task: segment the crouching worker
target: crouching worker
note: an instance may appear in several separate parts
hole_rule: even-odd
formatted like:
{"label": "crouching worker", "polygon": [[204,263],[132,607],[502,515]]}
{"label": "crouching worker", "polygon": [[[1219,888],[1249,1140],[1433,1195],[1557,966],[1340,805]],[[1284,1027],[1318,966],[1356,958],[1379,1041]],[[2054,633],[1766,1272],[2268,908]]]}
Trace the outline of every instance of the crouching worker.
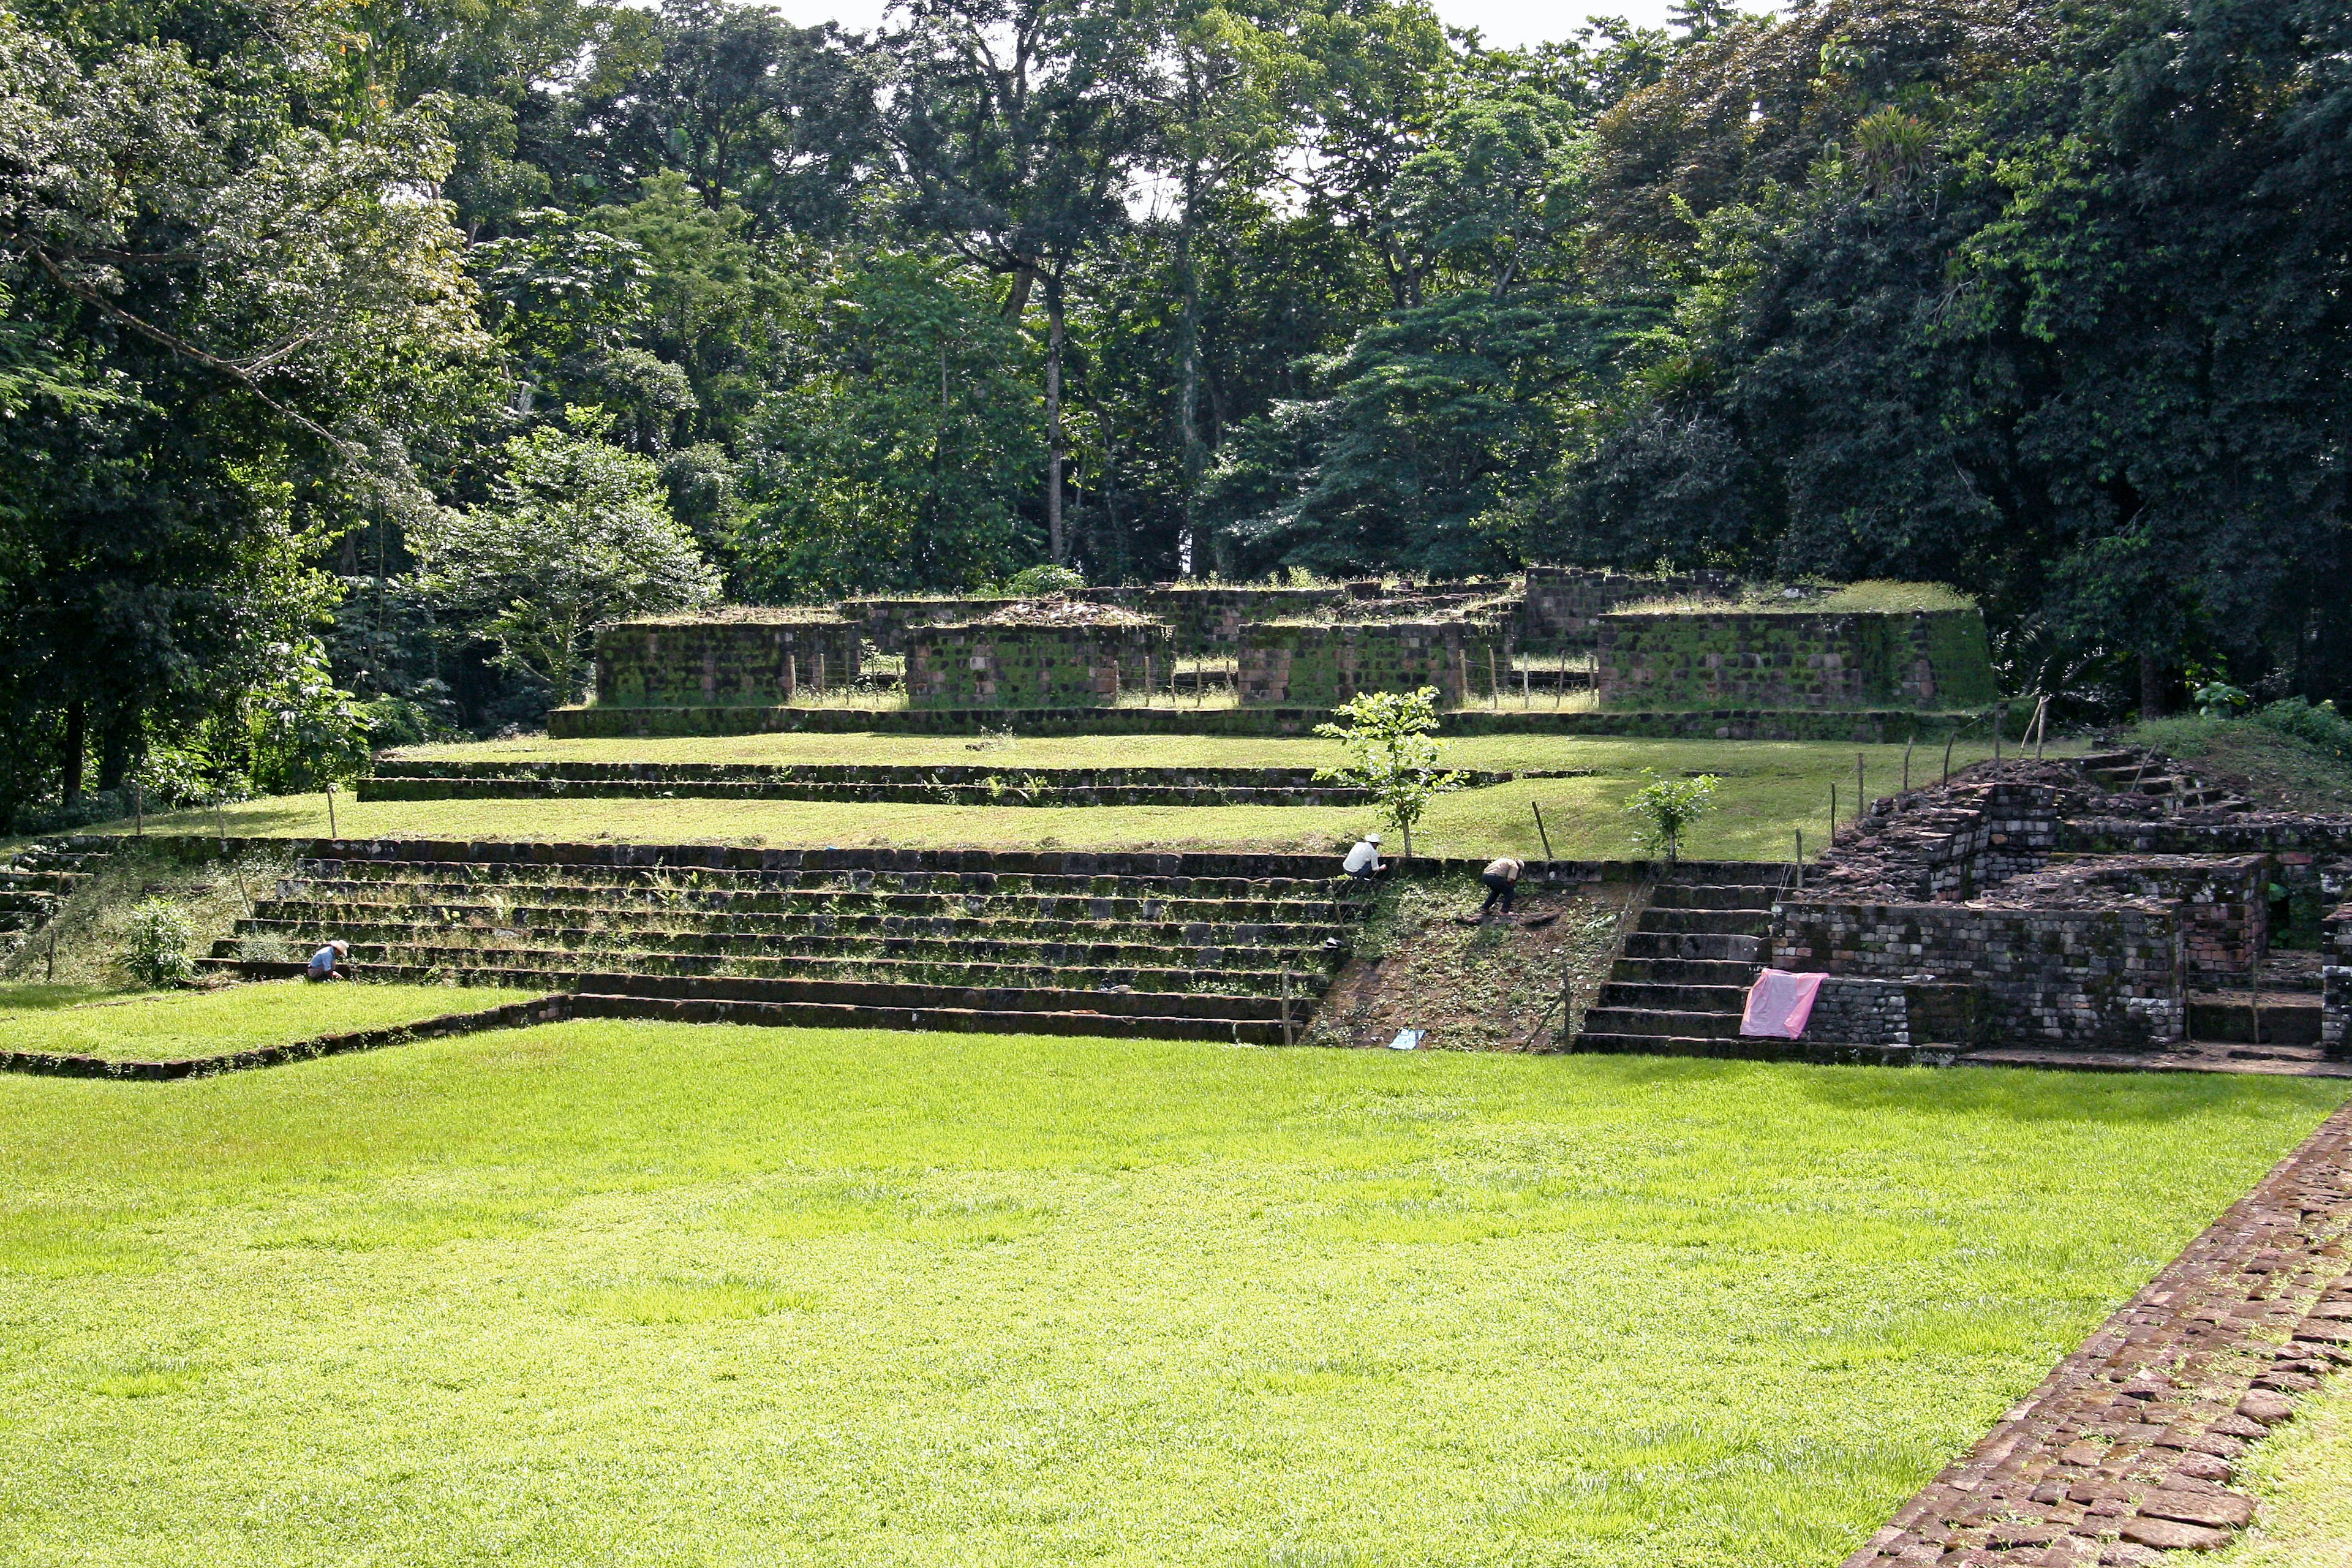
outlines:
{"label": "crouching worker", "polygon": [[1486,898],[1478,913],[1480,921],[1499,903],[1502,913],[1507,919],[1512,911],[1517,884],[1524,868],[1523,862],[1514,858],[1501,857],[1489,863],[1482,874],[1482,880],[1487,890]]}
{"label": "crouching worker", "polygon": [[323,945],[311,955],[305,977],[309,982],[332,982],[348,980],[348,976],[338,969],[339,963],[348,961],[349,943],[338,938]]}
{"label": "crouching worker", "polygon": [[1353,847],[1343,860],[1343,871],[1351,878],[1370,879],[1381,874],[1385,869],[1379,858],[1380,834],[1368,834]]}

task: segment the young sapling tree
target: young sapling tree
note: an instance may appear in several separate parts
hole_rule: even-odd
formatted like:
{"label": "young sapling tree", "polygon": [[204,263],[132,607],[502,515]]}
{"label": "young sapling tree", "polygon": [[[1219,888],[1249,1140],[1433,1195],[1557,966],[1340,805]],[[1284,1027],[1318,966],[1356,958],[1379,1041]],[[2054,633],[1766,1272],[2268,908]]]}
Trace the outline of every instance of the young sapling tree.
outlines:
{"label": "young sapling tree", "polygon": [[1425,687],[1414,692],[1371,692],[1360,694],[1336,710],[1347,722],[1317,725],[1316,734],[1339,742],[1349,759],[1341,765],[1318,770],[1317,779],[1364,788],[1370,795],[1385,824],[1394,827],[1402,838],[1402,858],[1412,857],[1412,832],[1432,797],[1460,786],[1461,774],[1439,770],[1441,743],[1433,737],[1438,727],[1437,689]]}
{"label": "young sapling tree", "polygon": [[1644,768],[1642,773],[1648,782],[1627,801],[1625,810],[1637,818],[1636,844],[1646,851],[1664,854],[1670,862],[1678,859],[1680,843],[1686,831],[1711,808],[1713,794],[1720,781],[1717,775],[1702,774],[1687,777],[1660,777],[1654,768]]}

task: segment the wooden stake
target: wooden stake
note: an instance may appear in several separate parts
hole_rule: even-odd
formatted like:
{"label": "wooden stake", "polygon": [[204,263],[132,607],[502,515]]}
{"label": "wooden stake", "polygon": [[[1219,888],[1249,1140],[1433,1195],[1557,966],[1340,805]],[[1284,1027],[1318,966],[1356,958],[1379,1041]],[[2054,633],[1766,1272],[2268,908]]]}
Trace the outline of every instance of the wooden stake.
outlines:
{"label": "wooden stake", "polygon": [[135,783],[131,785],[132,798],[134,808],[135,836],[143,837],[143,788]]}
{"label": "wooden stake", "polygon": [[47,948],[46,979],[53,984],[55,976],[55,963],[57,945],[57,931],[52,928]]}
{"label": "wooden stake", "polygon": [[1531,678],[1532,670],[1532,654],[1527,662],[1521,666],[1523,696],[1523,708],[1531,710],[1532,704]]}
{"label": "wooden stake", "polygon": [[1281,972],[1281,1015],[1284,1042],[1286,1046],[1295,1045],[1291,1008],[1291,974],[1286,965]]}
{"label": "wooden stake", "polygon": [[1864,770],[1864,753],[1857,752],[1857,783],[1855,820],[1859,820],[1864,812],[1866,795]]}
{"label": "wooden stake", "polygon": [[1993,730],[1993,760],[1998,763],[2001,758],[2002,730],[2005,724],[2007,706],[2006,701],[1996,704]]}
{"label": "wooden stake", "polygon": [[1486,660],[1489,669],[1490,704],[1495,710],[1499,710],[1500,690],[1496,676],[1496,667],[1495,652],[1491,643],[1486,651]]}
{"label": "wooden stake", "polygon": [[1903,761],[1902,782],[1902,793],[1908,795],[1910,789],[1910,768],[1912,751],[1916,739],[1916,734],[1906,740]]}
{"label": "wooden stake", "polygon": [[1943,782],[1948,783],[1951,773],[1951,755],[1957,737],[1957,728],[1948,731],[1948,740],[1944,758],[1942,774]]}
{"label": "wooden stake", "polygon": [[1549,843],[1538,803],[1530,802],[1540,839],[1543,844],[1548,867],[1555,861],[1555,857]]}
{"label": "wooden stake", "polygon": [[1797,890],[1801,891],[1803,884],[1804,858],[1801,827],[1795,830],[1795,878]]}
{"label": "wooden stake", "polygon": [[327,810],[330,819],[331,839],[340,840],[340,834],[336,820],[335,803],[335,783],[330,778],[325,786]]}
{"label": "wooden stake", "polygon": [[216,826],[222,848],[225,854],[226,848],[227,836],[226,831],[225,812],[222,801],[216,796],[215,804],[216,816]]}
{"label": "wooden stake", "polygon": [[1838,786],[1833,781],[1830,787],[1831,793],[1829,823],[1830,826],[1830,838],[1833,842],[1836,824],[1838,816]]}

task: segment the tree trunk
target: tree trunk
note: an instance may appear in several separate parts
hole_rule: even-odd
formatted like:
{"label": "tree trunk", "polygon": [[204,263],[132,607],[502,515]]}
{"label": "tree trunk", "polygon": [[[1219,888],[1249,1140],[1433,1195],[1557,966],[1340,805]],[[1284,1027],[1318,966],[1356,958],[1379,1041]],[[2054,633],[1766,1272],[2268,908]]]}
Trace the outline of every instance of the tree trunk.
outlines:
{"label": "tree trunk", "polygon": [[118,791],[123,787],[131,766],[139,717],[134,710],[121,706],[110,714],[101,734],[98,785],[100,791]]}
{"label": "tree trunk", "polygon": [[2139,710],[2142,721],[2152,721],[2164,717],[2167,685],[2163,666],[2151,655],[2144,652],[2139,655]]}
{"label": "tree trunk", "polygon": [[1045,300],[1048,317],[1048,355],[1046,368],[1046,407],[1049,429],[1049,469],[1046,499],[1050,556],[1053,563],[1062,565],[1067,557],[1063,512],[1062,477],[1066,457],[1062,403],[1062,381],[1065,325],[1061,276],[1056,273],[1045,276]]}
{"label": "tree trunk", "polygon": [[1175,252],[1180,290],[1180,379],[1179,420],[1181,448],[1183,544],[1181,569],[1191,576],[1203,572],[1205,553],[1196,514],[1198,491],[1205,467],[1205,455],[1199,428],[1198,409],[1201,372],[1200,338],[1200,292],[1193,256],[1194,214],[1200,174],[1197,161],[1185,167],[1183,204]]}
{"label": "tree trunk", "polygon": [[62,805],[69,810],[79,805],[82,798],[82,784],[87,749],[87,718],[85,702],[77,700],[67,710],[64,741],[60,758]]}

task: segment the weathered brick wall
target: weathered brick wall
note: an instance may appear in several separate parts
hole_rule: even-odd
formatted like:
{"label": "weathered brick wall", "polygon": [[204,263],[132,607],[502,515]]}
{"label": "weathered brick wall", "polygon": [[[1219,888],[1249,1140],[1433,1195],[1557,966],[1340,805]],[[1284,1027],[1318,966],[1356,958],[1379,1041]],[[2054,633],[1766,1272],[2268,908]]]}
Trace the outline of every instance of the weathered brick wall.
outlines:
{"label": "weathered brick wall", "polygon": [[1997,697],[1980,613],[1968,609],[1911,612],[1799,612],[1733,611],[1685,614],[1612,613],[1598,617],[1599,691],[1603,708],[1757,707],[1841,710],[1891,705],[1929,709],[1958,709],[1988,704]]}
{"label": "weathered brick wall", "polygon": [[936,625],[909,630],[908,647],[908,689],[912,707],[934,709],[1046,709],[1114,706],[1123,693],[1165,689],[1172,666],[1172,641],[1169,627],[1158,625],[1075,626],[1012,624]]}
{"label": "weathered brick wall", "polygon": [[1648,599],[1738,592],[1738,584],[1727,574],[1712,573],[1652,576],[1568,566],[1529,566],[1527,571],[1524,605],[1519,630],[1522,646],[1548,651],[1597,647],[1599,641],[1598,618],[1624,605]]}
{"label": "weathered brick wall", "polygon": [[2059,789],[2043,784],[1958,784],[1944,789],[1880,799],[1840,836],[1815,872],[1826,889],[1850,890],[1866,897],[1924,901],[1961,901],[2043,868],[2060,842],[2064,795]]}
{"label": "weathered brick wall", "polygon": [[1912,1043],[1907,994],[1902,982],[1833,976],[1823,982],[1802,1037],[1810,1041],[1853,1045],[1908,1046]]}
{"label": "weathered brick wall", "polygon": [[837,617],[744,616],[709,620],[670,619],[620,623],[603,628],[595,638],[595,687],[598,704],[608,706],[669,706],[710,704],[777,704],[790,701],[799,686],[839,686],[855,679],[860,670],[856,626]]}
{"label": "weathered brick wall", "polygon": [[2322,969],[2322,1003],[2321,1042],[2328,1058],[2338,1058],[2352,1055],[2352,1030],[2347,1027],[2352,1021],[2352,966],[2333,963]]}
{"label": "weathered brick wall", "polygon": [[860,626],[864,637],[878,654],[898,655],[907,652],[908,631],[912,627],[946,623],[967,623],[1003,606],[1007,601],[1000,598],[863,597],[841,601],[836,607],[842,616]]}
{"label": "weathered brick wall", "polygon": [[2183,1038],[2186,1013],[2179,925],[2168,909],[2029,910],[1942,904],[1858,904],[1789,899],[1775,911],[1771,963],[1780,968],[1881,980],[1928,975],[1945,983],[1966,981],[1979,992],[1980,1026],[1995,1043],[2131,1047]]}
{"label": "weathered brick wall", "polygon": [[1465,619],[1271,624],[1245,626],[1238,657],[1241,702],[1246,706],[1335,707],[1363,692],[1438,689],[1441,705],[1454,707],[1492,695],[1497,684],[1507,685],[1511,653],[1506,626],[1493,620]]}
{"label": "weathered brick wall", "polygon": [[2190,984],[2233,986],[2249,984],[2268,951],[2270,862],[2265,856],[2249,856],[2215,859],[2167,857],[2100,868],[2094,873],[2109,885],[2142,897],[2179,900],[2185,958]]}

